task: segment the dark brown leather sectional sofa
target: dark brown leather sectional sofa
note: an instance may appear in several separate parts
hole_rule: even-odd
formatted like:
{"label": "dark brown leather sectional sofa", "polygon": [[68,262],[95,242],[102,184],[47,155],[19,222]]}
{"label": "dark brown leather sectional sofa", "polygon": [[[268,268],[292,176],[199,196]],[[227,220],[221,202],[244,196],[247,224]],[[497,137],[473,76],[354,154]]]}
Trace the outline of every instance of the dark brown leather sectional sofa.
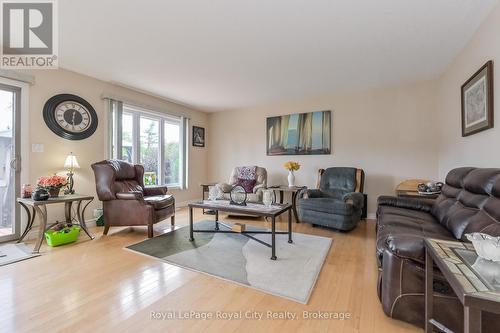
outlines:
{"label": "dark brown leather sectional sofa", "polygon": [[[376,252],[379,270],[378,293],[385,313],[389,316],[424,327],[424,287],[425,253],[423,239],[427,237],[453,240],[466,241],[465,233],[481,232],[500,237],[500,169],[478,168],[465,167],[455,169],[449,172],[441,194],[433,204],[422,200],[381,196],[378,201],[377,222],[377,237]],[[456,332],[463,331],[463,307],[437,268],[436,267],[434,287],[434,316],[441,322]],[[483,318],[483,332],[500,332],[500,317],[487,313]]]}

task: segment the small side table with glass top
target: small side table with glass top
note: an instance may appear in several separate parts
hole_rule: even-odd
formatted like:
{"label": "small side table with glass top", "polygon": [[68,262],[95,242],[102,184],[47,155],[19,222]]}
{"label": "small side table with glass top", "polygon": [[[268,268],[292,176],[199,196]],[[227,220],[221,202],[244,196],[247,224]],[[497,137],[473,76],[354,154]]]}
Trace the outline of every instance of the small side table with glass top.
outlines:
{"label": "small side table with glass top", "polygon": [[305,186],[297,186],[277,185],[273,185],[275,186],[270,186],[266,189],[271,190],[273,190],[275,198],[274,202],[278,201],[276,199],[276,192],[277,190],[280,194],[279,203],[283,205],[284,199],[284,193],[287,192],[291,192],[292,194],[291,201],[293,214],[295,218],[296,223],[300,223],[298,216],[297,209],[297,205],[296,205],[298,193],[302,190],[308,188]]}
{"label": "small side table with glass top", "polygon": [[490,275],[492,270],[500,270],[500,263],[486,260],[479,257],[470,243],[425,238],[426,258],[425,297],[425,332],[432,332],[435,326],[443,332],[452,332],[433,318],[433,265],[436,264],[450,285],[464,307],[464,333],[481,332],[481,311],[486,311],[500,314],[500,282]]}
{"label": "small side table with glass top", "polygon": [[16,201],[25,209],[27,216],[27,224],[24,232],[18,241],[21,242],[32,228],[34,223],[35,217],[37,214],[40,223],[37,240],[33,252],[38,254],[44,238],[44,232],[58,223],[51,223],[49,226],[47,220],[47,205],[62,203],[65,203],[65,218],[66,222],[72,222],[72,205],[76,203],[76,214],[78,225],[80,226],[90,239],[94,239],[94,237],[87,228],[84,215],[87,207],[93,200],[95,197],[87,195],[72,194],[51,198],[44,201],[36,201],[30,198],[17,198]]}

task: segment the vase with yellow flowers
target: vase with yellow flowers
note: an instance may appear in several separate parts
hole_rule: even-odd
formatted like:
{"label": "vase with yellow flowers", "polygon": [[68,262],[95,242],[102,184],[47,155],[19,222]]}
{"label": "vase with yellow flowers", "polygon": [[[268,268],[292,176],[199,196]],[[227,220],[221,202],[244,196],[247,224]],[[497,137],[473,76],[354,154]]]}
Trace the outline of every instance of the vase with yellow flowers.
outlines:
{"label": "vase with yellow flowers", "polygon": [[285,170],[286,168],[289,172],[288,177],[288,186],[290,187],[294,187],[295,185],[295,178],[294,171],[296,171],[300,169],[300,164],[296,162],[290,161],[289,161],[284,164]]}

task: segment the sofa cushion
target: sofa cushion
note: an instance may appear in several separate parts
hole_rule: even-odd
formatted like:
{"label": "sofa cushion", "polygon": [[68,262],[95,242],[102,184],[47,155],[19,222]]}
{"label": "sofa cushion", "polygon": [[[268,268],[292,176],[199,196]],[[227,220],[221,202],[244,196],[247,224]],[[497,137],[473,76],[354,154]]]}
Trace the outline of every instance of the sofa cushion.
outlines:
{"label": "sofa cushion", "polygon": [[153,206],[155,210],[158,210],[166,208],[174,204],[174,197],[171,195],[155,195],[157,196],[152,196],[144,197],[144,201],[148,204]]}
{"label": "sofa cushion", "polygon": [[500,199],[499,195],[500,183],[500,169],[482,168],[458,168],[449,172],[446,178],[446,183],[443,187],[442,192],[436,201],[432,209],[432,213],[440,223],[450,231],[456,239],[465,240],[465,234],[472,232],[486,232],[494,236],[500,235]]}
{"label": "sofa cushion", "polygon": [[322,212],[331,214],[344,215],[353,215],[353,204],[348,204],[340,200],[335,199],[331,198],[309,198],[307,199],[299,199],[298,202],[299,209],[314,211]]}
{"label": "sofa cushion", "polygon": [[233,185],[243,187],[246,193],[253,193],[253,189],[256,184],[256,180],[254,179],[248,179],[238,178],[235,184]]}
{"label": "sofa cushion", "polygon": [[388,215],[377,224],[380,225],[391,223],[393,221],[407,221],[410,223],[421,223],[417,220],[423,220],[436,223],[436,219],[429,213],[424,211],[419,210],[407,209],[390,206],[379,206],[377,212],[377,216]]}
{"label": "sofa cushion", "polygon": [[432,203],[425,200],[418,199],[412,198],[399,197],[387,196],[380,196],[377,200],[378,206],[390,206],[402,208],[407,208],[412,210],[430,212],[432,208]]}
{"label": "sofa cushion", "polygon": [[376,251],[379,267],[381,267],[383,254],[386,249],[392,252],[393,254],[402,258],[414,260],[423,264],[424,260],[424,248],[423,239],[427,237],[454,240],[453,236],[448,230],[438,223],[430,213],[403,208],[388,206],[379,206],[378,214],[377,233]]}
{"label": "sofa cushion", "polygon": [[239,167],[237,178],[241,179],[250,180],[256,180],[256,174],[257,166],[241,166],[243,167]]}

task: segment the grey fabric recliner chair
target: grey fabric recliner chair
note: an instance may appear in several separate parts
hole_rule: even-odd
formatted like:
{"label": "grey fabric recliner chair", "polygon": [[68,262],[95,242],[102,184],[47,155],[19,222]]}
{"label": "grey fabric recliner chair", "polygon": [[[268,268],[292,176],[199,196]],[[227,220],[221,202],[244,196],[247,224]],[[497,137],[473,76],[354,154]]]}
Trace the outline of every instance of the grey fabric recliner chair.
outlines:
{"label": "grey fabric recliner chair", "polygon": [[301,191],[298,196],[298,207],[299,219],[303,222],[329,227],[345,231],[353,230],[361,218],[365,201],[363,193],[364,181],[364,170],[348,167],[332,167],[325,169],[320,169],[318,173],[318,189]]}

